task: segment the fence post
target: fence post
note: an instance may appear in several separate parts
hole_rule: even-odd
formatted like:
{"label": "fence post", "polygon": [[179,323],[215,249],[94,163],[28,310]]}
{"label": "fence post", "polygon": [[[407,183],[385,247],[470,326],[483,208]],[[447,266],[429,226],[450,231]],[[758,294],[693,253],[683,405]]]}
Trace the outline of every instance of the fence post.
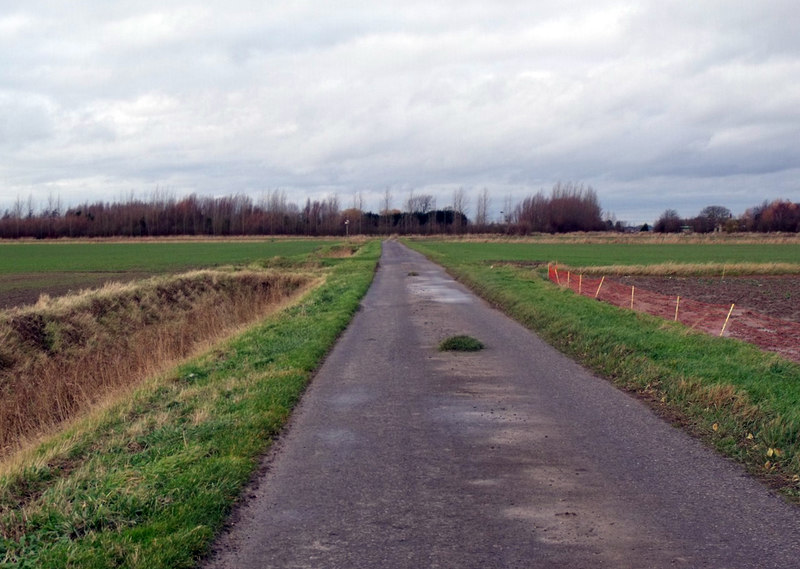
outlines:
{"label": "fence post", "polygon": [[605,276],[604,275],[601,279],[594,297],[597,299],[601,288],[604,281]]}
{"label": "fence post", "polygon": [[678,322],[678,316],[680,301],[680,296],[678,295],[677,297],[676,304],[674,321]]}
{"label": "fence post", "polygon": [[635,287],[636,286],[632,285],[631,290],[631,303],[630,307],[632,311],[634,308],[634,295]]}
{"label": "fence post", "polygon": [[719,335],[719,336],[723,336],[726,327],[733,311],[735,304],[732,304],[724,323],[721,331]]}

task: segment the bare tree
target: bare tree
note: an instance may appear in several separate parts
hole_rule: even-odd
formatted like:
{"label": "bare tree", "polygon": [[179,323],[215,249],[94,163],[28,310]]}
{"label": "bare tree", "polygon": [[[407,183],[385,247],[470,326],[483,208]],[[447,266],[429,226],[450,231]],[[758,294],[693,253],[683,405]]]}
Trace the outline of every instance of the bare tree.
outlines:
{"label": "bare tree", "polygon": [[704,208],[700,213],[696,221],[695,226],[695,231],[709,232],[719,230],[732,216],[731,212],[727,207],[716,205],[712,205]]}
{"label": "bare tree", "polygon": [[452,219],[455,232],[460,234],[466,225],[467,214],[466,212],[467,206],[467,199],[463,187],[460,187],[454,191],[453,196],[453,219]]}
{"label": "bare tree", "polygon": [[653,230],[660,233],[675,233],[680,232],[683,222],[675,209],[666,209],[661,215],[654,225]]}
{"label": "bare tree", "polygon": [[358,222],[357,230],[360,235],[362,233],[363,207],[363,195],[361,191],[359,191],[354,194],[353,201],[353,212],[357,217],[357,224]]}
{"label": "bare tree", "polygon": [[383,227],[383,231],[388,234],[391,226],[391,214],[392,194],[391,190],[387,187],[384,192],[380,214],[381,218],[380,223]]}
{"label": "bare tree", "polygon": [[489,200],[489,192],[487,188],[483,188],[479,193],[477,197],[475,220],[475,224],[480,227],[485,226],[488,220]]}
{"label": "bare tree", "polygon": [[507,194],[504,200],[503,208],[502,212],[503,218],[503,222],[507,224],[512,223],[515,217],[514,213],[513,197],[509,194]]}
{"label": "bare tree", "polygon": [[384,215],[388,215],[391,209],[392,195],[391,190],[387,187],[384,192],[382,203],[382,207],[380,213]]}
{"label": "bare tree", "polygon": [[435,209],[435,198],[430,194],[421,194],[418,196],[413,196],[413,192],[409,199],[407,208],[409,213],[417,213],[426,214]]}
{"label": "bare tree", "polygon": [[29,219],[33,219],[35,212],[35,203],[32,194],[29,194],[26,204],[26,211],[27,209],[26,218]]}
{"label": "bare tree", "polygon": [[460,213],[466,216],[466,196],[463,187],[459,187],[458,189],[454,190],[453,195],[453,208],[454,212]]}

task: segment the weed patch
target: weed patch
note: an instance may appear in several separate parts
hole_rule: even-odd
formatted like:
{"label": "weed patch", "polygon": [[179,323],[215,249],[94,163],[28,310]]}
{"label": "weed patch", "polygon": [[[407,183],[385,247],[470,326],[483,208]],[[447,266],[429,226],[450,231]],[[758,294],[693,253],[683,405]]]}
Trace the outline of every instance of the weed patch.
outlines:
{"label": "weed patch", "polygon": [[453,351],[472,352],[481,350],[484,348],[484,344],[475,338],[467,335],[456,335],[445,339],[438,346],[439,351]]}

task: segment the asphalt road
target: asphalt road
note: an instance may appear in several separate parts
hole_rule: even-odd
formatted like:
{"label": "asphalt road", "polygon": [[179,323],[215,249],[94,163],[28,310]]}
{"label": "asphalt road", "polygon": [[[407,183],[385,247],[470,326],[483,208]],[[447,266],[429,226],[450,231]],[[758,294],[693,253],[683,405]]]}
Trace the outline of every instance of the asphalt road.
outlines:
{"label": "asphalt road", "polygon": [[[377,277],[358,314],[317,375],[293,416],[289,429],[269,457],[263,478],[237,513],[231,531],[219,541],[207,568],[683,568],[800,568],[800,509],[784,503],[737,467],[657,417],[641,403],[595,377],[450,279],[443,270],[396,242],[386,242]],[[439,340],[462,332],[484,341],[487,349],[473,354],[438,353]]]}

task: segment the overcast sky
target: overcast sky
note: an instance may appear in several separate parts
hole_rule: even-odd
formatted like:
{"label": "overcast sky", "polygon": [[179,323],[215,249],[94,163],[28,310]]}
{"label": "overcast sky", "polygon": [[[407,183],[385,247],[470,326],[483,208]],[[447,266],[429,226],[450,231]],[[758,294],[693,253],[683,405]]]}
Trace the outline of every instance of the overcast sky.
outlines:
{"label": "overcast sky", "polygon": [[387,187],[397,208],[412,192],[433,194],[440,208],[452,202],[453,189],[463,187],[472,199],[486,186],[495,216],[510,196],[515,201],[561,180],[593,185],[605,210],[628,222],[654,221],[666,207],[690,217],[708,204],[726,205],[736,214],[768,198],[800,199],[800,43],[796,1],[721,0],[612,2],[599,0],[379,1],[252,1],[4,0],[0,9],[0,214],[19,198],[43,205],[50,195],[65,204],[150,196],[156,188],[179,196],[245,193],[256,199],[268,190],[283,189],[296,203],[336,193],[343,206],[352,205],[354,192],[362,192],[365,208],[376,210]]}

